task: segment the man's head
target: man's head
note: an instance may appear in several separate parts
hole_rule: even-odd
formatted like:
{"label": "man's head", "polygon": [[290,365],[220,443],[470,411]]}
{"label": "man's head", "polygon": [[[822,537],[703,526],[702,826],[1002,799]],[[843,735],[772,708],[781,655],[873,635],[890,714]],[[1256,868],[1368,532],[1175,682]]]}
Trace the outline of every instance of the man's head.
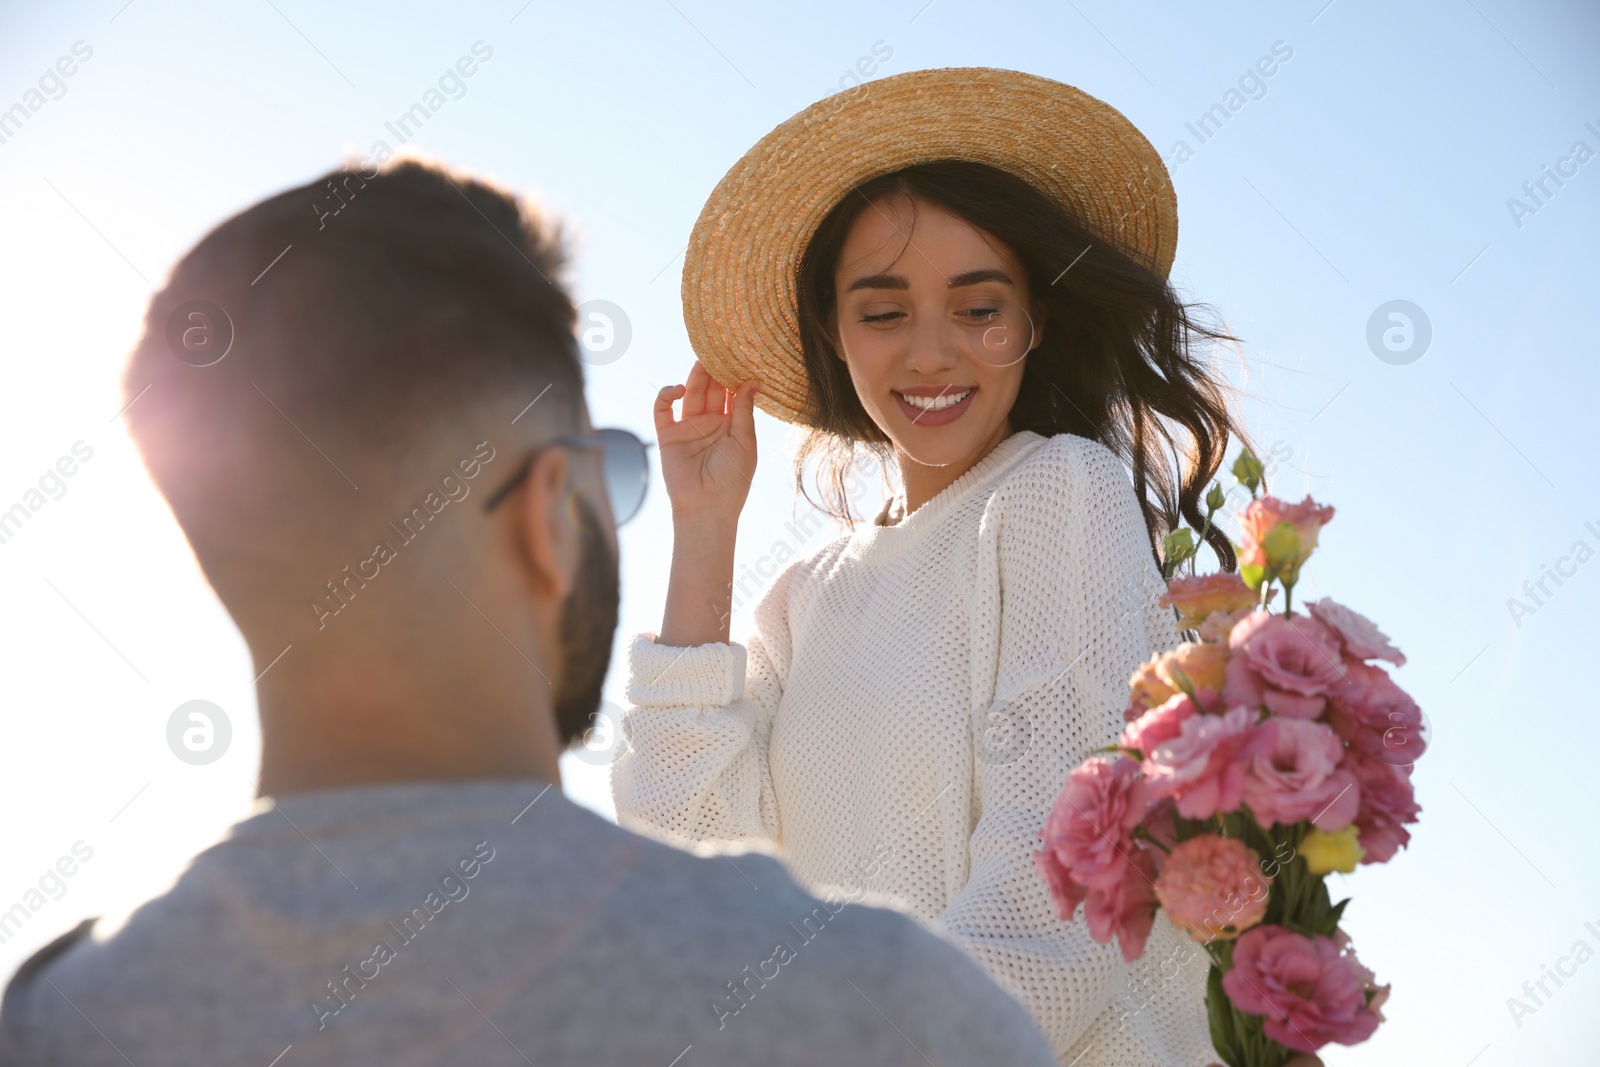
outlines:
{"label": "man's head", "polygon": [[[507,715],[547,707],[559,716],[556,738],[562,746],[588,726],[608,660],[617,603],[615,541],[597,454],[551,442],[590,432],[559,235],[538,212],[490,185],[413,160],[364,171],[349,167],[264,201],[220,225],[183,258],[153,302],[123,382],[130,430],[211,584],[242,630],[260,667],[290,649],[263,681],[263,730],[269,767],[275,737],[292,737],[315,706],[334,762],[385,749],[445,752],[445,767],[472,764],[470,731],[493,732]],[[492,514],[480,505],[531,456],[530,470]]]}

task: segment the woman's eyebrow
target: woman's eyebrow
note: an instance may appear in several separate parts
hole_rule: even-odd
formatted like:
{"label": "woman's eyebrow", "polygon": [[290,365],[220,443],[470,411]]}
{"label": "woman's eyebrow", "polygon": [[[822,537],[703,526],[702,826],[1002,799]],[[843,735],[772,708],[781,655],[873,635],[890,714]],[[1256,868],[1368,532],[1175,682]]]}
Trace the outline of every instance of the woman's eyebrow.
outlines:
{"label": "woman's eyebrow", "polygon": [[903,276],[884,273],[858,278],[847,287],[847,292],[865,289],[909,290],[909,281]]}
{"label": "woman's eyebrow", "polygon": [[971,271],[950,278],[947,283],[947,288],[952,289],[976,284],[987,281],[993,281],[1011,285],[1014,281],[1004,272],[997,269],[990,268]]}

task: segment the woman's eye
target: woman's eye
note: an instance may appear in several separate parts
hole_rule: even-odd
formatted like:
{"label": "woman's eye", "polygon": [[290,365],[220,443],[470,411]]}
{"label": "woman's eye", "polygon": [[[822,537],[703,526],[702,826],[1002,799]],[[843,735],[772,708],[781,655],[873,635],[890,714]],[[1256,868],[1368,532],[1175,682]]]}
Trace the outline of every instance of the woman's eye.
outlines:
{"label": "woman's eye", "polygon": [[964,310],[962,314],[966,316],[973,321],[988,321],[996,317],[1001,313],[1001,309],[997,307],[983,307]]}
{"label": "woman's eye", "polygon": [[858,320],[865,324],[886,322],[902,316],[904,313],[897,311],[891,311],[875,314],[865,314]]}

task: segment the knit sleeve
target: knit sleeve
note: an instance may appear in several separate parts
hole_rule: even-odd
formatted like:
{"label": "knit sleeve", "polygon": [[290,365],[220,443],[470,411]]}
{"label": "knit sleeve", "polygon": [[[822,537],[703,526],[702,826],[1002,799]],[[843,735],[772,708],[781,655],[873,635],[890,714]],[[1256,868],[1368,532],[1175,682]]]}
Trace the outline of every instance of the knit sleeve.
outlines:
{"label": "knit sleeve", "polygon": [[775,840],[778,834],[777,809],[767,758],[770,731],[789,666],[788,590],[795,567],[788,568],[777,579],[755,609],[755,631],[745,645],[716,643],[687,647],[660,646],[651,633],[636,635],[629,648],[627,698],[630,705],[623,715],[624,750],[612,767],[612,790],[619,824],[628,829],[696,840]]}
{"label": "knit sleeve", "polygon": [[1063,1062],[1126,982],[1128,969],[1116,944],[1100,945],[1091,939],[1081,913],[1070,923],[1059,918],[1032,858],[1041,828],[1071,769],[1118,734],[1130,674],[1150,653],[1161,586],[1134,491],[1121,463],[1104,447],[1078,438],[1057,437],[996,493],[985,513],[979,539],[979,573],[998,574],[998,584],[985,580],[973,608],[974,688],[973,828],[968,846],[968,878],[938,923],[1027,1007]]}

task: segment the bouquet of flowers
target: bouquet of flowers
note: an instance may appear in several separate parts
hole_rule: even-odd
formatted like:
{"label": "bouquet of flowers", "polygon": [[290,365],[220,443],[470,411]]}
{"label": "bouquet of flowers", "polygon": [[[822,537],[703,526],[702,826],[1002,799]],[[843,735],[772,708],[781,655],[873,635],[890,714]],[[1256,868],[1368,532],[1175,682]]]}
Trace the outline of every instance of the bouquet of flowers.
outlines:
{"label": "bouquet of flowers", "polygon": [[[1045,847],[1034,855],[1064,921],[1073,919],[1081,903],[1092,938],[1106,944],[1115,936],[1127,961],[1141,957],[1157,908],[1210,955],[1207,1004],[1213,1046],[1229,1067],[1280,1067],[1295,1051],[1311,1053],[1328,1043],[1359,1044],[1376,1031],[1388,992],[1358,960],[1338,923],[1348,900],[1332,903],[1324,876],[1390,860],[1410,840],[1406,826],[1418,820],[1410,769],[1426,745],[1421,710],[1376,661],[1403,666],[1405,658],[1369,619],[1326,598],[1293,610],[1293,589],[1333,510],[1308,498],[1296,505],[1258,494],[1262,465],[1247,451],[1232,468],[1252,498],[1240,516],[1239,572],[1173,577],[1179,565],[1196,554],[1191,531],[1182,528],[1166,540],[1167,605],[1193,639],[1141,666],[1132,677],[1126,728],[1116,744],[1073,770],[1040,835]],[[1213,485],[1201,541],[1225,496]],[[1281,588],[1283,611],[1269,608]]]}

